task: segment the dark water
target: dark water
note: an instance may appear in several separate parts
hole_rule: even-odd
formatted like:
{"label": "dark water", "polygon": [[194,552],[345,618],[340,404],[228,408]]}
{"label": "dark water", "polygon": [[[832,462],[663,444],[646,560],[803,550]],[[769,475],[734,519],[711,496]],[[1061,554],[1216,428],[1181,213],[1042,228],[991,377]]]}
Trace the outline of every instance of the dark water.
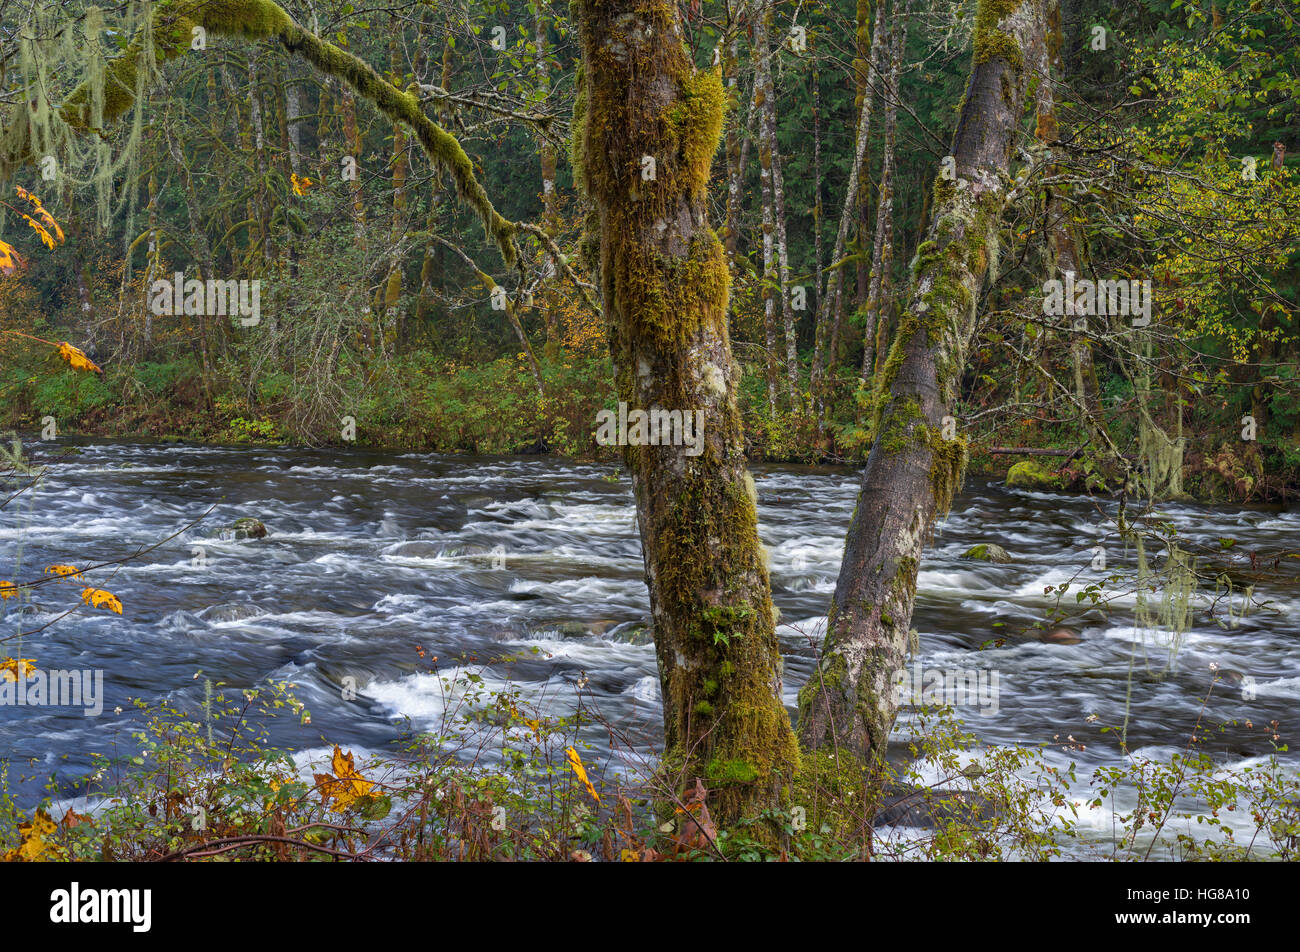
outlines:
{"label": "dark water", "polygon": [[[105,712],[92,718],[73,708],[0,707],[0,757],[35,761],[35,773],[57,776],[71,795],[93,752],[122,753],[139,722],[129,700],[170,698],[194,710],[202,699],[202,677],[244,688],[273,678],[293,681],[312,715],[310,726],[289,717],[272,723],[271,742],[311,752],[333,742],[360,749],[382,750],[406,729],[435,726],[449,703],[427,656],[444,676],[474,658],[491,688],[510,686],[551,714],[571,713],[582,681],[585,701],[626,732],[632,747],[610,754],[606,731],[594,726],[585,737],[607,753],[599,772],[628,770],[658,744],[660,709],[654,652],[641,635],[648,608],[629,480],[609,468],[541,458],[455,458],[414,454],[116,444],[85,445],[51,468],[38,490],[0,512],[0,578],[29,577],[51,563],[89,564],[150,547],[213,509],[202,522],[161,547],[90,580],[120,597],[124,616],[82,610],[22,642],[0,645],[0,655],[35,658],[39,667],[104,669]],[[1109,570],[1135,564],[1102,517],[1112,511],[1084,498],[1009,491],[973,481],[958,500],[923,561],[916,618],[923,668],[961,668],[998,676],[996,707],[958,706],[958,713],[983,744],[1046,744],[1072,735],[1087,748],[1049,754],[1084,769],[1121,760],[1116,740],[1096,728],[1122,723],[1134,646],[1167,675],[1149,677],[1139,652],[1131,699],[1129,746],[1160,755],[1181,747],[1197,720],[1216,664],[1223,679],[1204,709],[1206,721],[1281,721],[1285,744],[1300,700],[1300,560],[1290,559],[1253,593],[1272,605],[1229,623],[1225,610],[1210,618],[1206,590],[1171,662],[1168,638],[1135,631],[1131,593],[1070,624],[1077,643],[1050,642],[1024,629],[1045,618],[1053,602],[1043,588],[1076,578],[1095,581],[1094,546],[1105,545]],[[785,652],[787,705],[809,675],[856,491],[856,473],[846,468],[758,466],[761,533],[768,548]],[[1300,515],[1262,510],[1165,506],[1186,548],[1218,548],[1221,537],[1263,554],[1300,550]],[[77,600],[78,585],[39,588],[20,615],[14,599],[0,607],[0,636],[41,627]],[[1215,735],[1207,747],[1229,765],[1247,763],[1270,749],[1259,730]],[[958,556],[977,542],[998,542],[1015,556],[1012,564],[973,563]],[[257,516],[270,530],[265,539],[236,541],[218,533],[240,516]],[[28,446],[44,459],[60,450],[49,443]],[[908,736],[913,719],[903,716],[896,737]],[[358,696],[344,701],[342,686],[354,683]]]}

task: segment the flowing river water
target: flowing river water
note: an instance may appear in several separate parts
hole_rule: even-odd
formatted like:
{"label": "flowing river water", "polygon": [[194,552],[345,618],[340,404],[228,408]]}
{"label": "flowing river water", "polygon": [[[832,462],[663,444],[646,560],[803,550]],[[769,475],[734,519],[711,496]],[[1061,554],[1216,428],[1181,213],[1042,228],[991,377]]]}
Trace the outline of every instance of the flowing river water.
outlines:
{"label": "flowing river water", "polygon": [[[644,630],[648,606],[629,478],[613,468],[542,457],[480,458],[353,451],[86,442],[31,445],[50,466],[39,487],[0,510],[0,578],[28,577],[55,563],[85,564],[129,555],[208,515],[168,543],[89,580],[121,598],[123,615],[84,609],[21,641],[0,644],[0,655],[35,658],[39,668],[103,669],[104,712],[94,718],[73,707],[0,707],[0,756],[16,765],[9,782],[29,800],[51,774],[71,796],[91,765],[90,752],[121,756],[141,722],[132,698],[200,709],[204,677],[239,688],[288,679],[313,715],[307,726],[290,716],[269,722],[271,743],[318,755],[334,742],[359,751],[383,751],[407,730],[435,727],[449,703],[438,678],[474,660],[490,688],[510,687],[551,716],[572,713],[579,695],[628,738],[617,750],[599,724],[583,730],[593,773],[614,775],[653,755],[662,733],[655,655]],[[1300,561],[1284,558],[1253,590],[1265,607],[1246,611],[1240,590],[1209,613],[1212,588],[1202,589],[1191,627],[1176,646],[1136,628],[1131,590],[1051,636],[1033,627],[1057,602],[1044,589],[1074,580],[1063,602],[1073,607],[1079,586],[1136,564],[1108,523],[1115,504],[1069,495],[1008,491],[997,483],[971,480],[939,528],[922,564],[916,613],[920,668],[972,670],[988,693],[956,711],[981,744],[1045,745],[1050,763],[1078,763],[1082,779],[1098,766],[1122,762],[1117,737],[1098,728],[1123,723],[1129,689],[1128,744],[1136,752],[1164,758],[1183,747],[1197,720],[1254,724],[1210,735],[1203,747],[1229,767],[1252,763],[1270,750],[1268,723],[1276,719],[1287,744],[1300,698]],[[761,537],[770,552],[774,599],[781,612],[787,706],[811,672],[857,489],[857,471],[842,467],[755,465]],[[1300,551],[1300,514],[1253,507],[1162,506],[1187,549],[1268,552]],[[43,585],[22,608],[3,603],[2,635],[41,628],[77,601],[78,586]],[[1014,556],[1008,565],[962,560],[970,545],[997,542]],[[266,523],[266,538],[237,540],[219,530],[248,515]],[[1109,811],[1083,811],[1100,835],[1112,824]],[[905,712],[894,737],[907,738],[915,719]],[[1107,572],[1093,567],[1098,545],[1107,552]],[[1289,770],[1300,764],[1295,754],[1280,755]]]}

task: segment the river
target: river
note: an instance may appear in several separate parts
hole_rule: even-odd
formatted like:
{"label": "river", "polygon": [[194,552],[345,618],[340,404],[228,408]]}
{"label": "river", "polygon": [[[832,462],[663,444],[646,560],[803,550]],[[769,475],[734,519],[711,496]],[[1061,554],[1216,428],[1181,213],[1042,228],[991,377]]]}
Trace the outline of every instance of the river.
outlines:
{"label": "river", "polygon": [[[121,598],[123,615],[84,609],[0,652],[35,659],[40,668],[103,669],[105,711],[96,718],[70,707],[0,707],[0,752],[17,765],[10,784],[34,800],[37,781],[53,774],[69,796],[90,767],[89,752],[121,755],[141,721],[130,699],[168,700],[198,711],[205,678],[243,688],[274,678],[292,681],[312,714],[308,726],[289,716],[270,723],[272,743],[314,753],[334,743],[363,751],[383,751],[406,729],[435,726],[447,703],[437,679],[464,664],[481,663],[488,688],[512,687],[551,715],[572,712],[580,684],[585,702],[626,733],[630,746],[614,751],[599,724],[585,730],[595,774],[617,773],[652,755],[662,733],[655,656],[643,633],[648,607],[629,479],[617,469],[544,457],[479,458],[353,451],[89,442],[31,444],[50,469],[38,488],[0,511],[0,577],[29,577],[51,563],[85,564],[129,555],[207,517],[162,546],[90,580]],[[1300,561],[1286,558],[1253,591],[1268,607],[1243,612],[1240,592],[1212,619],[1205,595],[1163,678],[1146,673],[1140,647],[1154,669],[1169,660],[1168,642],[1135,631],[1132,594],[1066,623],[1072,631],[1049,640],[1033,630],[1055,601],[1044,589],[1072,579],[1097,580],[1096,547],[1105,547],[1110,572],[1135,564],[1106,521],[1115,506],[1075,496],[1006,490],[994,482],[971,480],[940,527],[921,567],[916,615],[921,669],[973,669],[979,677],[997,676],[995,702],[957,708],[981,744],[1046,745],[1050,762],[1079,764],[1081,776],[1121,759],[1117,737],[1098,728],[1122,723],[1131,679],[1128,745],[1140,753],[1163,757],[1182,747],[1200,715],[1208,723],[1252,720],[1255,729],[1211,734],[1204,746],[1227,766],[1253,762],[1270,748],[1261,727],[1276,718],[1286,734],[1300,699]],[[809,675],[854,502],[858,478],[850,468],[762,465],[753,468],[786,661],[785,700],[793,712],[797,690]],[[1186,548],[1270,552],[1300,551],[1300,515],[1262,508],[1162,506]],[[79,588],[46,585],[21,610],[6,601],[0,621],[4,635],[42,627],[78,600]],[[983,541],[1001,544],[1013,555],[1009,565],[962,560],[962,552]],[[245,515],[265,522],[266,538],[237,540],[219,531]],[[907,738],[915,719],[905,712],[894,739]],[[1222,680],[1203,707],[1215,664]],[[1108,830],[1108,811],[1084,820]]]}

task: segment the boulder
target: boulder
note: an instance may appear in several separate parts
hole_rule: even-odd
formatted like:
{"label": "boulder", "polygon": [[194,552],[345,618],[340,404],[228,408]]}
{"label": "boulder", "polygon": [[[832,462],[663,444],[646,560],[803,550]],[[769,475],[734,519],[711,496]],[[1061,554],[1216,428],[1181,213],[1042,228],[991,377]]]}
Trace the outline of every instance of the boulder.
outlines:
{"label": "boulder", "polygon": [[1069,627],[1061,626],[1057,626],[1050,629],[1043,634],[1040,640],[1047,643],[1052,643],[1069,645],[1078,644],[1083,640],[1078,633]]}
{"label": "boulder", "polygon": [[236,520],[232,526],[231,531],[235,539],[256,539],[263,538],[268,534],[265,526],[260,520],[250,517],[243,517]]}
{"label": "boulder", "polygon": [[997,544],[989,543],[983,543],[970,547],[961,557],[962,559],[975,560],[997,563],[1009,563],[1013,560],[1006,550]]}
{"label": "boulder", "polygon": [[1008,488],[1022,488],[1032,490],[1061,490],[1066,482],[1060,475],[1041,464],[1032,460],[1026,460],[1009,467],[1005,483]]}

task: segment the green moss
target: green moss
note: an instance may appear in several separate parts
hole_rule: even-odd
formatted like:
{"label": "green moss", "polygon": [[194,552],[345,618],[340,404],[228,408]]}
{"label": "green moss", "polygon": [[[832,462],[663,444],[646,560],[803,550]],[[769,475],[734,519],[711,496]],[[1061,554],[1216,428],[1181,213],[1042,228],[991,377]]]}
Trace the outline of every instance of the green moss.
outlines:
{"label": "green moss", "polygon": [[1008,470],[1006,485],[1011,488],[1024,488],[1034,490],[1053,490],[1062,488],[1064,484],[1063,478],[1033,460],[1027,460],[1015,464]]}
{"label": "green moss", "polygon": [[975,64],[979,65],[995,58],[1003,58],[1017,74],[1023,70],[1023,54],[1015,37],[1001,30],[992,30],[977,39],[975,47]]}
{"label": "green moss", "polygon": [[930,444],[932,459],[930,473],[931,486],[936,505],[936,514],[941,516],[949,512],[953,498],[960,490],[963,484],[968,456],[968,447],[965,439],[943,440],[941,434],[932,434]]}
{"label": "green moss", "polygon": [[821,750],[805,752],[791,792],[791,804],[805,808],[806,830],[844,841],[860,833],[861,819],[866,809],[868,787],[866,774],[861,764],[852,756]]}
{"label": "green moss", "polygon": [[[663,255],[639,242],[620,242],[615,261],[605,263],[612,266],[627,316],[640,334],[646,334],[664,348],[679,343],[694,334],[700,321],[711,317],[721,321],[724,311],[718,304],[726,301],[730,280],[724,249],[712,230],[703,233],[692,242],[688,256],[684,258]],[[610,223],[609,228],[633,227],[632,223]]]}
{"label": "green moss", "polygon": [[885,453],[893,455],[907,450],[916,444],[915,429],[924,429],[925,419],[915,398],[907,396],[887,411],[882,421],[878,436],[881,448]]}
{"label": "green moss", "polygon": [[667,123],[673,141],[677,143],[680,182],[674,183],[691,194],[701,194],[707,189],[713,158],[719,144],[725,111],[726,96],[719,67],[686,76],[681,80],[681,97],[670,110]]}
{"label": "green moss", "polygon": [[758,779],[759,771],[750,763],[743,759],[737,758],[727,759],[715,758],[708,763],[706,770],[706,777],[711,780],[722,782],[748,783]]}
{"label": "green moss", "polygon": [[710,702],[701,700],[694,707],[694,712],[698,715],[706,717],[711,716],[714,712],[713,706]]}
{"label": "green moss", "polygon": [[961,556],[962,559],[997,563],[1010,563],[1012,559],[1005,549],[998,545],[981,543],[971,547]]}
{"label": "green moss", "polygon": [[586,149],[586,122],[587,96],[584,67],[580,64],[575,75],[575,95],[572,118],[570,141],[570,162],[573,172],[574,186],[581,192],[585,193],[588,189],[584,160]]}
{"label": "green moss", "polygon": [[914,273],[918,275],[924,273],[936,261],[942,250],[938,242],[932,239],[924,242],[917,248],[914,269]]}
{"label": "green moss", "polygon": [[1021,0],[980,0],[977,9],[973,37],[974,65],[978,66],[996,58],[1003,58],[1017,74],[1023,71],[1024,65],[1023,54],[1015,37],[997,27],[1000,22],[1019,7]]}

